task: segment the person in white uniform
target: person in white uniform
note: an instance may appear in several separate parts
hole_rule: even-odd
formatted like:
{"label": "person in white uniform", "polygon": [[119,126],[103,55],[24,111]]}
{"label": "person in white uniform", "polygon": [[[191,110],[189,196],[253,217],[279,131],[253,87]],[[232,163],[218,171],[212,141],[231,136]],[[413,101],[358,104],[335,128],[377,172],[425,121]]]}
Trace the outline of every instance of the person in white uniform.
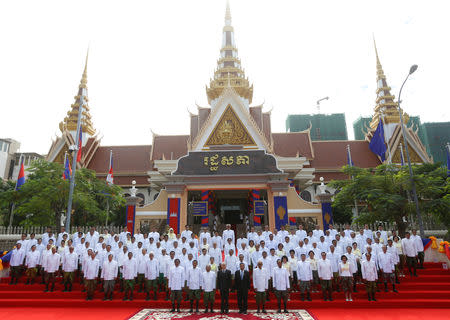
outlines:
{"label": "person in white uniform", "polygon": [[289,273],[287,269],[282,267],[282,263],[281,259],[277,259],[277,267],[274,268],[273,273],[273,284],[276,294],[278,306],[278,313],[281,313],[281,300],[283,300],[284,309],[284,313],[288,313],[287,308],[288,292],[290,288]]}
{"label": "person in white uniform", "polygon": [[73,246],[69,247],[69,252],[66,252],[62,257],[62,266],[63,276],[64,288],[63,292],[68,292],[72,291],[72,287],[73,283],[75,269],[76,271],[78,267],[78,255],[79,254],[75,253]]}
{"label": "person in white uniform", "polygon": [[269,276],[267,268],[263,268],[263,263],[260,259],[257,264],[257,268],[253,269],[253,287],[256,295],[257,313],[260,313],[260,310],[262,310],[262,313],[267,313],[265,309],[266,296],[266,292],[268,289],[268,282]]}
{"label": "person in white uniform", "polygon": [[61,259],[60,255],[56,252],[56,247],[52,247],[51,250],[51,254],[48,254],[45,260],[45,265],[43,265],[44,269],[46,273],[46,287],[44,291],[44,292],[48,292],[50,283],[52,284],[50,291],[53,292],[55,284],[56,273],[58,272],[60,264]]}
{"label": "person in white uniform", "polygon": [[37,267],[40,260],[40,252],[36,249],[36,245],[32,245],[30,250],[26,255],[25,262],[27,279],[26,284],[34,284],[35,278],[37,274]]}
{"label": "person in white uniform", "polygon": [[110,253],[107,258],[107,259],[103,264],[101,274],[101,278],[103,279],[104,293],[104,301],[107,300],[112,301],[113,297],[114,287],[118,274],[118,262],[113,259],[113,255],[114,254]]}
{"label": "person in white uniform", "polygon": [[[198,310],[201,293],[200,286],[201,288],[202,278],[203,277],[202,270],[198,266],[197,260],[192,260],[192,267],[188,269],[187,274],[187,284],[189,291],[188,296],[189,294],[190,306],[190,310],[191,314],[193,311],[194,299],[196,303],[196,312],[200,312]],[[205,269],[206,271],[206,266]]]}
{"label": "person in white uniform", "polygon": [[124,259],[122,266],[122,272],[124,284],[124,288],[125,294],[123,300],[126,301],[128,300],[131,301],[133,300],[133,293],[135,282],[135,280],[137,276],[138,265],[137,260],[133,257],[133,253],[132,252],[128,252],[127,258]]}
{"label": "person in white uniform", "polygon": [[306,290],[306,299],[311,302],[311,284],[313,279],[311,266],[309,261],[306,260],[306,255],[307,254],[303,253],[300,255],[301,259],[297,265],[297,272],[300,283],[299,285],[300,289],[301,299],[303,302],[305,298],[304,294]]}
{"label": "person in white uniform", "polygon": [[[209,312],[208,311],[208,304],[210,308],[211,309],[209,309],[212,314],[213,312],[213,305],[215,300],[216,284],[216,278],[217,276],[215,272],[211,271],[211,266],[207,265],[205,270],[202,274],[201,283],[201,287],[203,290],[205,309],[205,313]],[[191,310],[192,308],[192,303],[191,305]],[[197,311],[198,313],[198,309],[197,307]],[[198,303],[197,306],[198,308]]]}
{"label": "person in white uniform", "polygon": [[333,273],[331,261],[327,259],[327,255],[326,252],[322,252],[321,255],[321,260],[320,258],[317,264],[318,274],[322,288],[323,296],[324,301],[332,301],[332,285]]}
{"label": "person in white uniform", "polygon": [[417,277],[417,260],[418,254],[417,247],[415,239],[412,238],[409,232],[406,232],[405,236],[406,237],[401,240],[403,252],[406,257],[406,260],[408,267],[410,275],[413,276],[413,275]]}
{"label": "person in white uniform", "polygon": [[87,295],[86,300],[93,300],[94,293],[98,276],[99,268],[99,260],[95,258],[97,257],[95,253],[91,252],[89,257],[86,260],[84,266],[84,276],[86,284]]}
{"label": "person in white uniform", "polygon": [[385,288],[385,292],[388,292],[388,281],[392,284],[393,292],[398,292],[396,288],[395,287],[395,262],[394,258],[391,253],[390,254],[387,250],[387,246],[383,244],[382,248],[382,252],[378,254],[378,263],[380,271],[383,275],[384,284]]}
{"label": "person in white uniform", "polygon": [[366,289],[368,296],[368,300],[371,301],[376,301],[375,297],[376,287],[376,282],[378,278],[378,275],[375,260],[374,262],[371,258],[371,254],[369,253],[365,253],[366,258],[361,264],[362,279],[366,282]]}
{"label": "person in white uniform", "polygon": [[153,289],[154,295],[154,300],[157,300],[158,276],[159,277],[160,272],[159,268],[160,264],[158,260],[155,257],[154,251],[150,251],[149,255],[149,259],[146,260],[145,273],[146,286],[145,289],[147,294],[146,298],[147,302],[150,298],[150,289]]}
{"label": "person in white uniform", "polygon": [[15,284],[17,284],[21,274],[21,269],[24,263],[25,256],[26,252],[25,251],[22,247],[22,243],[21,242],[17,242],[16,244],[16,248],[12,250],[12,252],[10,260],[11,278],[10,285]]}
{"label": "person in white uniform", "polygon": [[169,284],[168,285],[171,291],[172,308],[171,312],[175,312],[175,302],[177,302],[177,312],[180,312],[180,304],[182,296],[182,289],[184,285],[185,281],[185,272],[184,268],[180,266],[180,261],[177,257],[174,262],[176,264],[170,270],[168,280]]}

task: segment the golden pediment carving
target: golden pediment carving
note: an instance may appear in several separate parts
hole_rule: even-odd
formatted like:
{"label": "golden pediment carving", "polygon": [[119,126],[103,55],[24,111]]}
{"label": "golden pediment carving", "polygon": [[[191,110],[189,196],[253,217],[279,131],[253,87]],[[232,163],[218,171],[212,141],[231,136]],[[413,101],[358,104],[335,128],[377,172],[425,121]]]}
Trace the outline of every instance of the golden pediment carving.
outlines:
{"label": "golden pediment carving", "polygon": [[222,145],[226,144],[233,145],[256,145],[256,144],[241,121],[236,114],[231,106],[232,105],[228,105],[212,132],[208,138],[205,146]]}

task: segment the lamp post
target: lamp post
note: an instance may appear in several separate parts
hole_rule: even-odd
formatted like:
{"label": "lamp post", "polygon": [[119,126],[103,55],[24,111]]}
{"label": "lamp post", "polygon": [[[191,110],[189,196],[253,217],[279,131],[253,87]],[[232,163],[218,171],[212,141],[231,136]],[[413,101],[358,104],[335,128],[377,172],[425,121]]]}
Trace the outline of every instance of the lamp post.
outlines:
{"label": "lamp post", "polygon": [[398,99],[398,109],[400,118],[400,122],[403,139],[405,143],[405,148],[408,165],[412,191],[413,197],[415,203],[417,218],[419,224],[420,234],[423,239],[424,235],[424,231],[422,217],[420,211],[418,200],[415,183],[414,181],[412,168],[410,158],[407,140],[406,141],[406,136],[401,108],[401,94],[403,87],[408,79],[410,75],[416,71],[418,67],[417,65],[412,65],[407,76],[402,85],[399,92]]}

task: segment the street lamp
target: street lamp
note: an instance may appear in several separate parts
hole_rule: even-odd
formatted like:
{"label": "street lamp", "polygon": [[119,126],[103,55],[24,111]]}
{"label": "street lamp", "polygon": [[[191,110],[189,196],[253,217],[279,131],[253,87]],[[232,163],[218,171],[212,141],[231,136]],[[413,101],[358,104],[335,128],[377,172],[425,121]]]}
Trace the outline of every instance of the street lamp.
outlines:
{"label": "street lamp", "polygon": [[424,231],[422,217],[420,211],[418,200],[415,183],[414,181],[412,168],[410,158],[407,140],[406,141],[406,136],[401,108],[401,94],[403,87],[408,79],[410,75],[416,71],[418,67],[417,65],[412,65],[410,68],[409,73],[403,83],[400,89],[398,97],[398,108],[403,139],[405,143],[405,148],[408,165],[412,191],[414,202],[415,202],[417,218],[419,224],[420,234],[423,239],[424,237]]}

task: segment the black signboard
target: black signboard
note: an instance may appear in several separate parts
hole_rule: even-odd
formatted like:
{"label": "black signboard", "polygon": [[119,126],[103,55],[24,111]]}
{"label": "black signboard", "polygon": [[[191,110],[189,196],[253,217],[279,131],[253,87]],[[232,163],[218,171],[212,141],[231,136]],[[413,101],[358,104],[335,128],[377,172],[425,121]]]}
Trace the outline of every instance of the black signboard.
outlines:
{"label": "black signboard", "polygon": [[282,173],[277,167],[275,158],[271,155],[267,154],[263,150],[243,151],[238,151],[191,152],[186,156],[179,159],[177,170],[172,174],[177,175],[218,175],[241,174],[257,174],[278,173]]}

